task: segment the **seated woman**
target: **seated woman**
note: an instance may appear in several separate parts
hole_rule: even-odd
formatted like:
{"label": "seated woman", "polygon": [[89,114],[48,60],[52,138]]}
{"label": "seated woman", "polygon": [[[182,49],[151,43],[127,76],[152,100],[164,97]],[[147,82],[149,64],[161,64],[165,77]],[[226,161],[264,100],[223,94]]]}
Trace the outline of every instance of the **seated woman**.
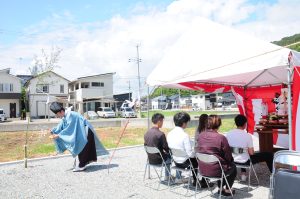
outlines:
{"label": "seated woman", "polygon": [[198,145],[198,138],[200,133],[206,130],[207,126],[208,115],[206,114],[201,114],[199,118],[199,121],[197,129],[196,129],[194,138],[195,140],[195,146],[193,147],[197,147]]}
{"label": "seated woman", "polygon": [[[198,146],[196,151],[207,154],[213,154],[219,159],[224,171],[227,176],[227,180],[230,187],[231,188],[237,173],[236,167],[233,161],[232,152],[231,154],[231,149],[225,136],[219,133],[218,134],[218,130],[221,125],[221,118],[216,115],[210,115],[208,118],[207,129],[199,134],[198,141]],[[220,177],[221,175],[221,170],[218,163],[214,164],[207,164],[203,162],[199,161],[199,168],[202,174],[207,175],[205,176]],[[225,184],[226,188],[220,186],[220,181],[218,181],[219,192],[221,190],[221,194],[225,196],[231,196],[230,192],[229,187],[227,187],[226,183],[222,183]],[[233,189],[233,194],[235,193]]]}

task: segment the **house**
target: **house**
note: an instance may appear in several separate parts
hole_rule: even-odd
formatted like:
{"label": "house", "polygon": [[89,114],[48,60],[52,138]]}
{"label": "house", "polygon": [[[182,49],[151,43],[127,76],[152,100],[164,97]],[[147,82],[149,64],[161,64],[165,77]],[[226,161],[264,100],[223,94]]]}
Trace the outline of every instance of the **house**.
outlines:
{"label": "house", "polygon": [[174,109],[179,109],[180,108],[179,103],[179,94],[174,94],[176,95],[173,95],[169,97],[168,98],[171,105],[171,108]]}
{"label": "house", "polygon": [[90,76],[80,77],[73,81],[69,83],[70,104],[74,105],[75,110],[82,114],[87,111],[97,111],[98,107],[113,107],[115,102],[113,96],[113,75],[116,73],[104,73],[106,74],[101,74]]}
{"label": "house", "polygon": [[223,106],[230,106],[236,103],[236,100],[233,94],[231,93],[233,92],[226,92],[228,93],[223,93],[222,99],[219,99],[218,101],[218,105],[219,103]]}
{"label": "house", "polygon": [[186,109],[191,109],[192,107],[192,100],[191,96],[181,96],[179,100],[180,109],[181,108]]}
{"label": "house", "polygon": [[199,94],[197,95],[191,95],[192,106],[194,110],[206,110],[207,105],[208,106],[207,102],[208,103],[205,99],[205,94]]}
{"label": "house", "polygon": [[167,97],[163,95],[164,96],[159,96],[154,98],[151,100],[152,108],[153,110],[158,109],[166,109],[167,101]]}
{"label": "house", "polygon": [[8,69],[4,69],[0,70],[0,108],[3,109],[6,114],[6,117],[14,118],[20,116],[20,109],[21,89],[21,79],[15,76],[10,74],[10,68],[6,68]]}
{"label": "house", "polygon": [[[63,77],[52,71],[48,71],[33,77],[27,81],[26,86],[27,93],[29,102],[29,108],[31,117],[36,118],[46,118],[46,116],[54,117],[54,115],[49,108],[49,104],[46,103],[49,98],[54,98],[58,101],[63,101],[67,102],[68,96],[68,85],[70,81]],[[66,104],[63,105],[66,106]]]}
{"label": "house", "polygon": [[210,95],[206,94],[197,94],[199,95],[181,96],[179,99],[179,106],[184,109],[200,110],[204,110],[212,108],[212,103],[210,100]]}
{"label": "house", "polygon": [[132,97],[132,93],[130,92],[128,93],[117,94],[113,95],[113,97],[115,101],[115,105],[112,107],[114,111],[115,111],[119,110],[125,100],[129,100],[130,101]]}

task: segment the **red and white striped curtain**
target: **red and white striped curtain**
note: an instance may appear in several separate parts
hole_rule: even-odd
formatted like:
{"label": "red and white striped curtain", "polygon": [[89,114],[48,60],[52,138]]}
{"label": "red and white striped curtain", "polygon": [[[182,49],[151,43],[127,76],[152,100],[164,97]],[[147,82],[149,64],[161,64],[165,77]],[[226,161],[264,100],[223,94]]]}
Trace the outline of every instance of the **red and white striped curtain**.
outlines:
{"label": "red and white striped curtain", "polygon": [[292,112],[292,149],[298,151],[300,151],[300,99],[300,66],[296,66],[298,67],[294,67],[293,85],[292,94],[293,92],[292,105],[293,103]]}

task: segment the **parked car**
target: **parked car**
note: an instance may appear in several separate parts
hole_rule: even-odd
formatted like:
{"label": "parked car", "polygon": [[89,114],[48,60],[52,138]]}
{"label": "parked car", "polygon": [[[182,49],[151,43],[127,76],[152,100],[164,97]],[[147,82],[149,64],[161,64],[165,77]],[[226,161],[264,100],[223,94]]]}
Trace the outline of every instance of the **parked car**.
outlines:
{"label": "parked car", "polygon": [[99,117],[108,118],[112,118],[116,117],[116,115],[114,111],[109,107],[99,107],[97,113],[99,116]]}
{"label": "parked car", "polygon": [[90,120],[97,119],[99,118],[98,114],[94,111],[88,111],[84,113],[84,117]]}
{"label": "parked car", "polygon": [[121,108],[119,114],[119,116],[126,118],[132,117],[130,118],[136,118],[137,116],[137,115],[133,109],[128,107],[129,108]]}
{"label": "parked car", "polygon": [[193,108],[192,106],[192,111],[202,111],[202,108],[195,106]]}
{"label": "parked car", "polygon": [[3,109],[0,109],[0,121],[2,121],[2,122],[6,120],[7,120],[7,118]]}

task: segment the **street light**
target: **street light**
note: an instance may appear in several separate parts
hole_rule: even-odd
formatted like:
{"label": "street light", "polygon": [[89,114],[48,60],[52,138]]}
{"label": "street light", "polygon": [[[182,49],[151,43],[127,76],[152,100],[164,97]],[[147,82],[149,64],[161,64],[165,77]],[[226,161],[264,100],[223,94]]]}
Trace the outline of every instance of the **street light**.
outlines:
{"label": "street light", "polygon": [[139,118],[141,118],[141,107],[140,92],[141,87],[140,80],[140,73],[139,64],[142,60],[139,57],[139,49],[140,45],[137,44],[136,46],[137,52],[137,56],[138,57],[129,59],[129,62],[135,62],[137,63],[138,71],[138,97],[139,113]]}

